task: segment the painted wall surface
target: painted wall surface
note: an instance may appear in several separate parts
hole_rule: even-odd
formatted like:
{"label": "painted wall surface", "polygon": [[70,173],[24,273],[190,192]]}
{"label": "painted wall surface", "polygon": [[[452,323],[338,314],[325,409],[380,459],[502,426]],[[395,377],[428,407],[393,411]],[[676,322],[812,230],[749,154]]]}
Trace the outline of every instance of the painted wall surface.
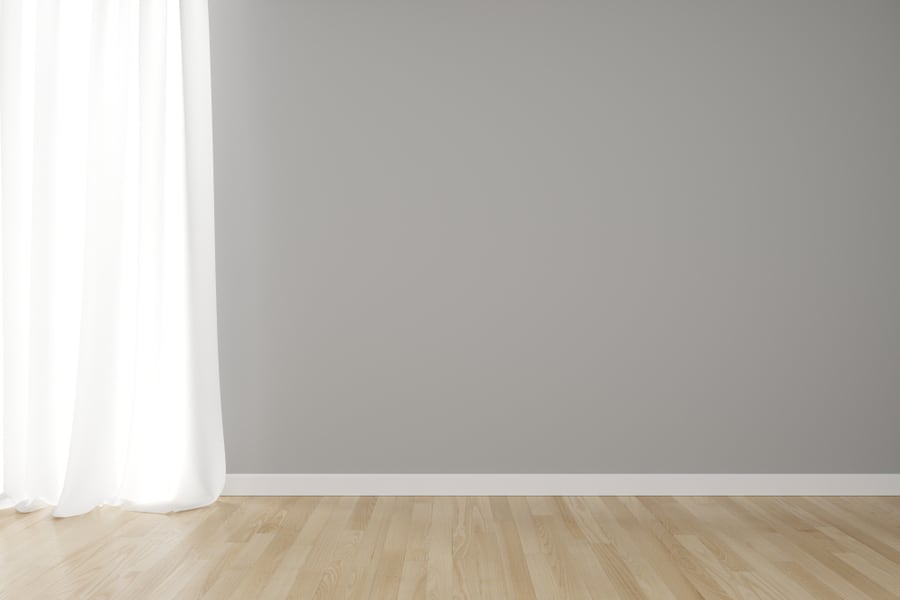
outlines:
{"label": "painted wall surface", "polygon": [[214,0],[210,2],[216,163],[218,282],[222,389],[229,472],[597,472],[900,472],[900,2],[863,0],[509,2],[414,0]]}

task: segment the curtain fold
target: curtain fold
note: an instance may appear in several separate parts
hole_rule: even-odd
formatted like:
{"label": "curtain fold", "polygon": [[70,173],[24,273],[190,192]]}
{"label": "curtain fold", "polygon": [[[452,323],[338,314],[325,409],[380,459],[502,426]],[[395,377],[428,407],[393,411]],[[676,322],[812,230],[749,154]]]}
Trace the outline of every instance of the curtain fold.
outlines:
{"label": "curtain fold", "polygon": [[225,468],[219,393],[216,327],[212,145],[207,0],[0,0],[0,421],[0,504],[25,511],[53,504],[57,516],[81,514],[102,503],[163,513],[211,504],[223,489]]}

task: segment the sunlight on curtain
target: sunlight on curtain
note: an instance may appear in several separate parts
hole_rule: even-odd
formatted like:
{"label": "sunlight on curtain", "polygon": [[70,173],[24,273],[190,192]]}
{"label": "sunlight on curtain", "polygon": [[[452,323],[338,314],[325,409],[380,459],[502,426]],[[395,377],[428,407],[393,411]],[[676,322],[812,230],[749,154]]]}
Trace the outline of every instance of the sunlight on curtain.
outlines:
{"label": "sunlight on curtain", "polygon": [[222,490],[225,468],[219,395],[216,331],[209,47],[206,0],[0,0],[0,343],[0,504],[25,511],[54,504],[56,516],[80,514],[99,504],[122,504],[139,510],[170,511],[210,504]]}

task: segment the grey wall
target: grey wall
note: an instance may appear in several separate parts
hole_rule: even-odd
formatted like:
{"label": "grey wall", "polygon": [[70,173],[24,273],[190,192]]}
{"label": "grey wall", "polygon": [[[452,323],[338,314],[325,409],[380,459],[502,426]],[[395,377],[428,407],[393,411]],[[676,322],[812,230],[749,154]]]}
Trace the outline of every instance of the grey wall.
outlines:
{"label": "grey wall", "polygon": [[216,167],[220,350],[229,472],[900,472],[900,2],[632,0],[586,2],[397,1],[211,0]]}

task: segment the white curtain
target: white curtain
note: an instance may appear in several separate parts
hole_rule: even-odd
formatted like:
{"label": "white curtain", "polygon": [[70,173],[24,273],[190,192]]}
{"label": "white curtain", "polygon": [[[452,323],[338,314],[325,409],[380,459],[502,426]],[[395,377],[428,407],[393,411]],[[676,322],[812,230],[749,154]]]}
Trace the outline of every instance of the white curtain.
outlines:
{"label": "white curtain", "polygon": [[166,512],[211,504],[222,490],[225,469],[219,394],[216,330],[209,46],[206,0],[0,0],[0,327],[0,505],[26,511],[53,504],[57,516],[81,514],[100,504],[116,504],[139,510]]}

